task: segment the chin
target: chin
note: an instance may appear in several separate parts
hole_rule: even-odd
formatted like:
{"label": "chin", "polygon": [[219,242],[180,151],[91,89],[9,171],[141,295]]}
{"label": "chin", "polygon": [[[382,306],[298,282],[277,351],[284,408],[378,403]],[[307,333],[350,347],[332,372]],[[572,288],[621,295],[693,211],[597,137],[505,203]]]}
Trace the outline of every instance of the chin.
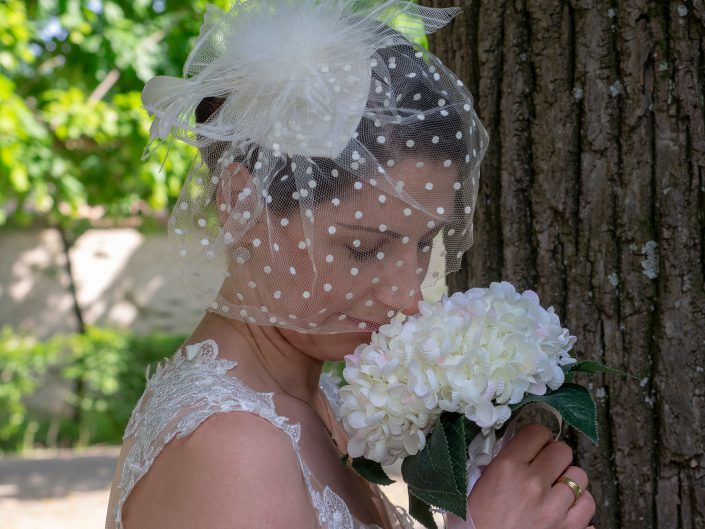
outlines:
{"label": "chin", "polygon": [[330,361],[343,361],[345,356],[352,354],[359,345],[370,343],[372,331],[364,332],[358,330],[355,331],[325,335],[325,360]]}

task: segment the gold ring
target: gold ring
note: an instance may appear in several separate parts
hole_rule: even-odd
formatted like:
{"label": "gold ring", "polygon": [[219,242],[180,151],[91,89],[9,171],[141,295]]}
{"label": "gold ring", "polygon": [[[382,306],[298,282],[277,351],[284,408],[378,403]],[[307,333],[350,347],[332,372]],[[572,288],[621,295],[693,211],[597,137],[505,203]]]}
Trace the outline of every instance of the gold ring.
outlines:
{"label": "gold ring", "polygon": [[574,501],[571,507],[575,505],[581,496],[583,492],[580,486],[576,481],[569,477],[565,476],[561,476],[555,481],[558,483],[562,483],[570,487],[574,495]]}

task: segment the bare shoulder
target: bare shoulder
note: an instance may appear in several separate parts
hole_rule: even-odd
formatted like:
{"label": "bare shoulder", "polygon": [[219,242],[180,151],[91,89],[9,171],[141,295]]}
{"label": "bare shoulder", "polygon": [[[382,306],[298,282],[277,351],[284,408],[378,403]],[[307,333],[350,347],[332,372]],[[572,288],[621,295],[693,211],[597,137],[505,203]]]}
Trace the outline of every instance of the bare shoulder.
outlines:
{"label": "bare shoulder", "polygon": [[265,419],[253,414],[244,412],[230,412],[211,416],[187,437],[173,440],[164,448],[148,472],[137,484],[127,499],[123,512],[124,529],[210,529],[214,527],[232,529],[260,527],[279,528],[302,527],[316,527],[316,518],[301,472],[296,454],[287,435]]}

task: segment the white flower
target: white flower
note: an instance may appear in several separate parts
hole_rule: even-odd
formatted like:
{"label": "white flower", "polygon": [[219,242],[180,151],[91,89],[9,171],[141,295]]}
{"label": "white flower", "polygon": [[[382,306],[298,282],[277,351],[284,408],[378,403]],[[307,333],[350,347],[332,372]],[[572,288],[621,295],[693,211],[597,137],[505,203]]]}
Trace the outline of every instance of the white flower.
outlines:
{"label": "white flower", "polygon": [[401,314],[373,335],[371,343],[360,347],[347,358],[344,376],[348,384],[340,390],[343,425],[351,436],[348,451],[352,457],[364,456],[384,464],[416,453],[424,447],[426,435],[443,411],[460,412],[486,431],[501,427],[510,417],[510,405],[520,402],[527,393],[540,395],[558,388],[564,381],[562,366],[576,362],[568,353],[576,341],[561,324],[552,308],[541,308],[537,294],[529,290],[519,294],[510,283],[492,283],[488,289],[476,288],[444,298],[438,304],[419,302],[419,314],[407,318]]}
{"label": "white flower", "polygon": [[413,349],[404,342],[404,329],[401,324],[403,317],[399,317],[390,324],[383,326],[373,338],[373,344],[358,347],[354,353],[346,358],[345,379],[351,383],[340,390],[342,420],[345,428],[351,435],[347,452],[354,457],[364,456],[386,464],[394,462],[397,458],[416,453],[425,446],[425,434],[441,412],[437,407],[436,392],[419,377],[418,384],[408,384],[408,374],[420,370],[420,365],[413,361]]}

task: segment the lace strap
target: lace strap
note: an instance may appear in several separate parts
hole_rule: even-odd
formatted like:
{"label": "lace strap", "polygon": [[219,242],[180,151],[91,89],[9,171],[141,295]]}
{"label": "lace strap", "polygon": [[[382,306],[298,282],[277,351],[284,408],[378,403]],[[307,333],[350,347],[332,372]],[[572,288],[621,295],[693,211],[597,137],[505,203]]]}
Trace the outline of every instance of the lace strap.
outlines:
{"label": "lace strap", "polygon": [[144,392],[134,409],[122,439],[129,448],[122,468],[115,511],[115,529],[122,529],[122,509],[129,494],[136,484],[147,472],[160,452],[174,437],[181,438],[188,436],[205,420],[213,414],[234,411],[243,411],[259,415],[287,434],[300,457],[298,446],[300,428],[298,424],[289,424],[286,417],[277,416],[271,393],[259,393],[252,390],[235,377],[226,375],[227,371],[236,366],[237,362],[217,358],[218,352],[217,344],[212,340],[186,346],[180,349],[170,358],[158,365],[155,373],[148,381]]}
{"label": "lace strap", "polygon": [[[254,391],[237,378],[226,373],[238,364],[233,361],[219,358],[216,341],[208,340],[201,343],[186,346],[180,349],[169,359],[159,364],[134,410],[123,437],[126,455],[116,491],[117,499],[114,513],[115,529],[122,529],[122,509],[129,494],[139,480],[146,474],[161,451],[174,437],[181,438],[188,436],[205,420],[213,414],[240,411],[252,413],[266,419],[288,436],[298,460],[312,504],[318,514],[320,526],[326,529],[380,529],[375,526],[368,527],[361,524],[353,517],[344,501],[328,487],[318,482],[303,459],[300,444],[300,425],[288,423],[288,418],[277,415],[272,393],[262,393]],[[335,381],[322,380],[323,389],[333,405],[337,404]]]}

